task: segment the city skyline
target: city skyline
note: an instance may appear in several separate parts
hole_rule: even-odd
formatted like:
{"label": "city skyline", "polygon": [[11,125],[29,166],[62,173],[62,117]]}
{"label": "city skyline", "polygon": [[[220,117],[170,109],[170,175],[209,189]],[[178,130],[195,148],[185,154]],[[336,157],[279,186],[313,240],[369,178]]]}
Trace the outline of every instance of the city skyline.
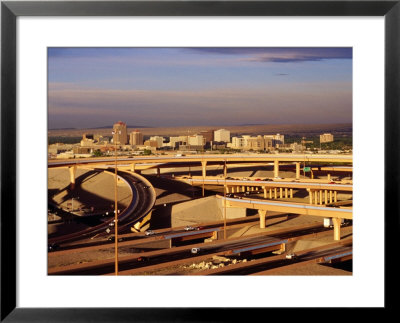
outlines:
{"label": "city skyline", "polygon": [[48,81],[49,129],[64,128],[91,128],[107,126],[118,120],[124,120],[127,124],[141,127],[210,126],[252,124],[347,123],[352,122],[352,48],[233,48],[221,47],[217,48],[48,48]]}

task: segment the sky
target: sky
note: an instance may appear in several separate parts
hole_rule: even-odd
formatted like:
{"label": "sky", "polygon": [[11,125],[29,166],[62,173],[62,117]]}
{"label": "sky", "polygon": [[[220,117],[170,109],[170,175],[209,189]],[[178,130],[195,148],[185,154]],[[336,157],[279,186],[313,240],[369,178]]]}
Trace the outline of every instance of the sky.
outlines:
{"label": "sky", "polygon": [[89,128],[110,126],[119,120],[136,127],[213,126],[231,126],[255,124],[297,124],[352,123],[352,48],[289,48],[204,47],[186,48],[71,48],[50,47],[48,51],[48,111],[49,129],[70,128]]}

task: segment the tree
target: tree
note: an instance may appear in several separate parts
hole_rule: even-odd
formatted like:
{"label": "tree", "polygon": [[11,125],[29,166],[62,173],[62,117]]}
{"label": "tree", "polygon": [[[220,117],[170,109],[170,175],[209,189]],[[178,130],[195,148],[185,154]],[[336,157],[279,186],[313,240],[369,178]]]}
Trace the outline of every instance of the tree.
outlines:
{"label": "tree", "polygon": [[100,150],[97,150],[93,151],[92,155],[95,157],[99,157],[103,156],[103,154]]}
{"label": "tree", "polygon": [[152,153],[152,151],[148,149],[144,149],[143,152],[144,155],[151,155]]}

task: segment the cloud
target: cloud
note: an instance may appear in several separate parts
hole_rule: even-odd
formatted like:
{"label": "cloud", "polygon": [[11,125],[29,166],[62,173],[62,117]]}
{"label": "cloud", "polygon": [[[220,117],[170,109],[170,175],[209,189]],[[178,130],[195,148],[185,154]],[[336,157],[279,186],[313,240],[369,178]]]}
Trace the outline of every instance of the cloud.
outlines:
{"label": "cloud", "polygon": [[300,62],[319,61],[333,59],[352,59],[352,48],[348,47],[322,47],[286,48],[261,48],[259,47],[255,48],[225,47],[207,48],[190,48],[191,51],[199,53],[226,55],[233,55],[240,56],[242,61],[257,62],[289,63]]}

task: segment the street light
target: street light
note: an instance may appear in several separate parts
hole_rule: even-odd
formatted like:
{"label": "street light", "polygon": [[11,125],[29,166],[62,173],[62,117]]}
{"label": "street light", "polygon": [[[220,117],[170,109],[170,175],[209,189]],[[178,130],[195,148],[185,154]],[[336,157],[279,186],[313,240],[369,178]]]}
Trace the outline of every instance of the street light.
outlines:
{"label": "street light", "polygon": [[226,177],[227,173],[226,164],[226,158],[224,161],[224,240],[226,240],[226,202],[226,189],[227,191],[226,182]]}
{"label": "street light", "polygon": [[[117,182],[117,142],[116,138],[114,138],[115,150],[115,213],[114,225],[115,235],[114,239],[115,241],[115,275],[118,275],[118,207]],[[112,133],[113,135],[117,134],[121,135],[121,131],[113,131]]]}

